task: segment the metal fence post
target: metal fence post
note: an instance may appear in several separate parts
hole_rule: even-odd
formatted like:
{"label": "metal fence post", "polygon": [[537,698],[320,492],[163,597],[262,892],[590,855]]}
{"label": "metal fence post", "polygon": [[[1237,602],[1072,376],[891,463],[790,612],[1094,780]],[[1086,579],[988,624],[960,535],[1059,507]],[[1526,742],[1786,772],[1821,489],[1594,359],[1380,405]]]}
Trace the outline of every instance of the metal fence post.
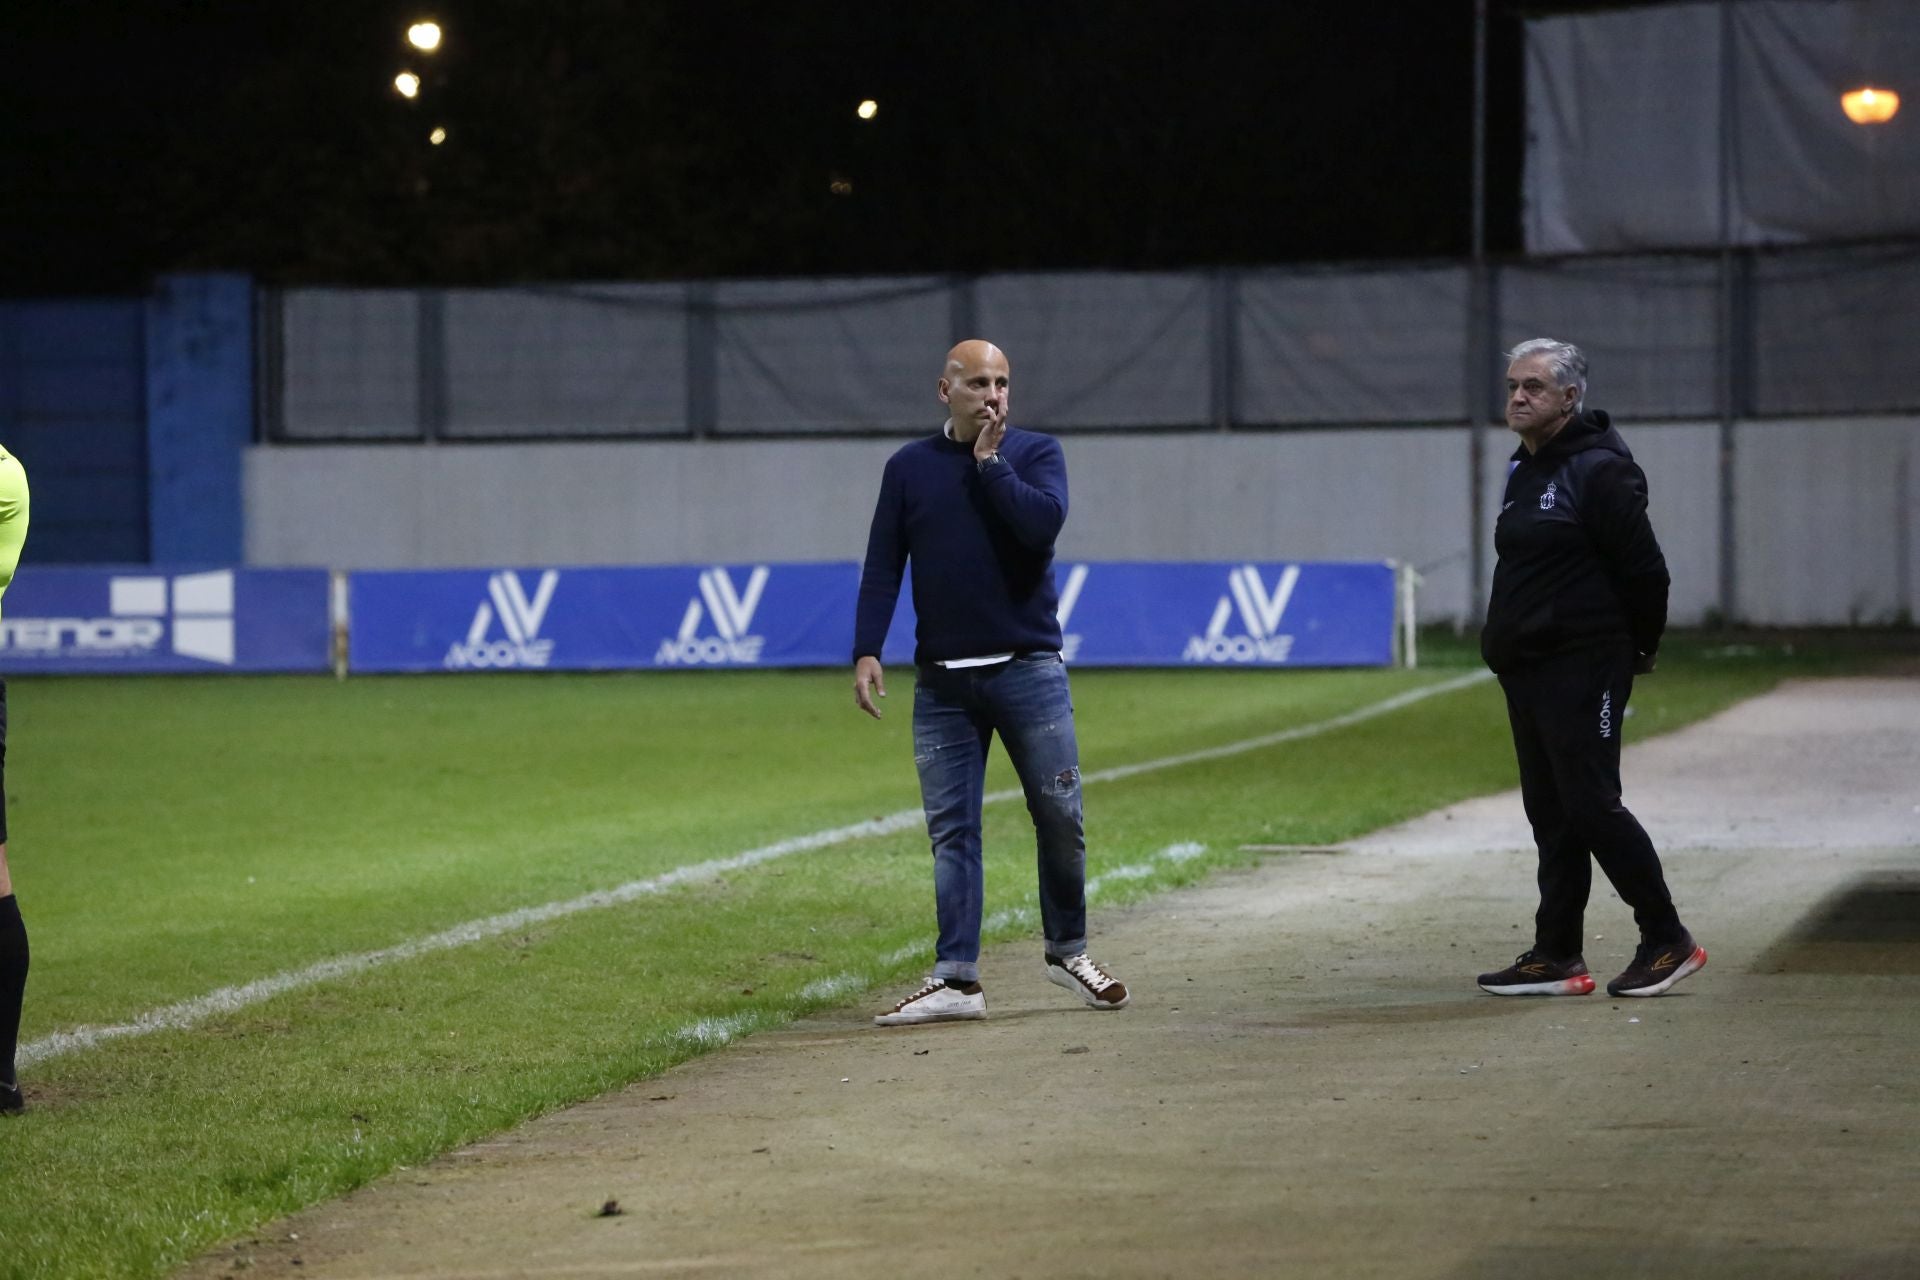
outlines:
{"label": "metal fence post", "polygon": [[1719,555],[1719,608],[1722,624],[1734,623],[1737,612],[1737,561],[1735,399],[1735,255],[1733,242],[1732,192],[1736,103],[1734,70],[1735,47],[1733,11],[1729,0],[1720,0],[1720,111],[1718,180],[1719,262],[1719,303],[1717,317],[1717,378],[1719,498],[1718,525]]}
{"label": "metal fence post", "polygon": [[1217,431],[1231,431],[1237,419],[1238,331],[1239,292],[1237,274],[1223,267],[1209,273],[1209,395],[1211,424]]}
{"label": "metal fence post", "polygon": [[1486,259],[1485,208],[1486,106],[1488,0],[1476,0],[1474,18],[1474,77],[1471,160],[1471,220],[1465,352],[1465,387],[1469,469],[1468,596],[1463,616],[1468,625],[1478,623],[1488,592],[1484,545],[1485,504],[1484,498],[1486,390],[1492,362],[1493,333],[1489,278]]}
{"label": "metal fence post", "polygon": [[713,283],[691,282],[686,289],[686,423],[688,435],[695,440],[709,438],[716,431],[718,419],[717,324],[717,294]]}

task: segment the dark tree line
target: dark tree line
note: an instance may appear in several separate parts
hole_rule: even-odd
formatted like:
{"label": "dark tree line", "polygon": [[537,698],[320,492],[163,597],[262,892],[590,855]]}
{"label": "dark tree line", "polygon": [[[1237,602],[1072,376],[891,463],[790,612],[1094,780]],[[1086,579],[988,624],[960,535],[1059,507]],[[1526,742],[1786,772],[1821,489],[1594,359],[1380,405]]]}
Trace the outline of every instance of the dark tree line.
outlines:
{"label": "dark tree line", "polygon": [[[12,294],[136,289],[160,270],[238,269],[273,283],[405,284],[1079,268],[1167,268],[1320,259],[1460,255],[1467,246],[1471,2],[1414,5],[1006,2],[952,8],[892,0],[774,5],[728,0],[453,0],[427,7],[380,0],[172,3],[55,5],[9,15],[0,140],[13,161],[0,179],[0,288]],[[1516,242],[1518,24],[1503,13],[1495,46],[1494,246]],[[408,21],[430,9],[447,31],[438,54],[412,55],[401,39]],[[403,64],[426,80],[413,102],[390,87]],[[853,114],[864,96],[881,103],[872,122]]]}

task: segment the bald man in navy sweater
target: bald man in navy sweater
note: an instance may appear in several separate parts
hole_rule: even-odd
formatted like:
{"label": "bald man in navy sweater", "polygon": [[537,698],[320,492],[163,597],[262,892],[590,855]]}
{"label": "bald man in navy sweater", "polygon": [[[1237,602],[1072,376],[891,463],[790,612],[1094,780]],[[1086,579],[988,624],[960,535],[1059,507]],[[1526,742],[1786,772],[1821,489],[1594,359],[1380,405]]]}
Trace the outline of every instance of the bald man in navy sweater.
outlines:
{"label": "bald man in navy sweater", "polygon": [[880,653],[909,563],[916,616],[915,756],[933,855],[938,933],[935,967],[923,987],[874,1020],[883,1026],[984,1018],[986,1010],[978,969],[984,882],[981,815],[988,748],[997,733],[1019,777],[1035,827],[1046,977],[1098,1011],[1124,1008],[1128,989],[1087,956],[1085,921],[1085,851],[1079,762],[1052,568],[1054,544],[1068,509],[1066,471],[1060,446],[1052,437],[1007,426],[1011,371],[1005,354],[989,342],[969,339],[949,351],[937,388],[951,415],[939,433],[906,444],[887,461],[871,529],[858,599],[854,651],[856,704],[876,720],[881,714],[873,696],[886,697]]}

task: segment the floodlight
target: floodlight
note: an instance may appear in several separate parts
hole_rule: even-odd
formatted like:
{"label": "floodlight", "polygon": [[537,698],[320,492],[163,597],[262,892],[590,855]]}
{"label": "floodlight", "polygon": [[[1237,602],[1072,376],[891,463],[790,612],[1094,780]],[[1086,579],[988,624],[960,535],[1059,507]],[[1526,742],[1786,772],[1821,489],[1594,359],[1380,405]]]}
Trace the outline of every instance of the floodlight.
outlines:
{"label": "floodlight", "polygon": [[1889,121],[1898,111],[1900,104],[1900,96],[1892,90],[1863,87],[1841,94],[1841,104],[1844,112],[1851,121],[1858,125],[1880,124]]}

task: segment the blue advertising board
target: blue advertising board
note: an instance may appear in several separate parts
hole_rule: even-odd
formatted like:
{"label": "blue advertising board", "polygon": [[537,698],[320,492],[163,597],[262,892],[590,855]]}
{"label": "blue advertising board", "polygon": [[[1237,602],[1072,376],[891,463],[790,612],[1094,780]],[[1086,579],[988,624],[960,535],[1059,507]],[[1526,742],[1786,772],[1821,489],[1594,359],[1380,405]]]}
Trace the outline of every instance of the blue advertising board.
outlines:
{"label": "blue advertising board", "polygon": [[847,564],[758,565],[362,572],[349,579],[349,670],[380,672],[822,666],[848,664],[859,569]]}
{"label": "blue advertising board", "polygon": [[[1058,562],[1054,566],[1065,659],[1078,666],[1278,666],[1315,667],[1391,665],[1394,659],[1396,569],[1386,562]],[[911,593],[905,586],[881,657],[888,664],[911,662],[914,650]]]}
{"label": "blue advertising board", "polygon": [[[1242,666],[1301,666],[1388,665],[1393,661],[1394,569],[1386,564],[1272,563],[1149,563],[1088,564],[1063,632],[1072,637],[1072,660],[1082,665]],[[1068,566],[1063,576],[1063,607],[1079,566]]]}
{"label": "blue advertising board", "polygon": [[75,568],[26,566],[8,589],[0,619],[0,673],[114,674],[327,671],[331,665],[330,574],[318,569]]}
{"label": "blue advertising board", "polygon": [[[849,663],[860,566],[843,563],[367,572],[350,575],[349,669],[362,672],[841,666]],[[1392,664],[1395,615],[1395,570],[1386,563],[1062,562],[1056,565],[1066,660],[1082,666],[1331,666]],[[914,648],[911,590],[904,585],[882,656],[889,665],[910,663]]]}

